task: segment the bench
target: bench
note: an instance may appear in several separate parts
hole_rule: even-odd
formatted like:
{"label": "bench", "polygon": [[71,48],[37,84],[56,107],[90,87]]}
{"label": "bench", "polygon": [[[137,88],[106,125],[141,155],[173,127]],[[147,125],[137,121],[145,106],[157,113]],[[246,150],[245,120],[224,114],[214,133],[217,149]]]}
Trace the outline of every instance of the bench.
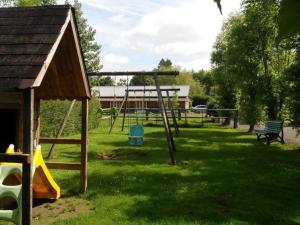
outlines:
{"label": "bench", "polygon": [[283,122],[281,121],[275,120],[271,120],[273,121],[267,121],[265,124],[265,129],[261,130],[254,130],[254,132],[257,136],[257,140],[262,140],[266,141],[268,145],[272,142],[277,141],[282,142],[280,143],[284,144],[283,124]]}

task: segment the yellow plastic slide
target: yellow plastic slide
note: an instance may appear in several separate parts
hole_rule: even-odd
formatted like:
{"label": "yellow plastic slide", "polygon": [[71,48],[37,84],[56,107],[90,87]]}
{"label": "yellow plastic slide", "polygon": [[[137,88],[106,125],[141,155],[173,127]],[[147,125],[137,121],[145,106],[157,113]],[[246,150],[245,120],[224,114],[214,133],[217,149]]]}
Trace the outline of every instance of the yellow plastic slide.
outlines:
{"label": "yellow plastic slide", "polygon": [[[60,198],[61,192],[60,193],[60,188],[54,180],[47,167],[43,158],[41,151],[41,147],[39,144],[35,150],[34,149],[33,160],[33,197],[39,199],[56,199]],[[8,154],[14,154],[14,146],[10,145],[6,152]],[[21,177],[14,177],[20,181]],[[6,164],[1,164],[4,165]],[[14,164],[17,165],[19,164]]]}

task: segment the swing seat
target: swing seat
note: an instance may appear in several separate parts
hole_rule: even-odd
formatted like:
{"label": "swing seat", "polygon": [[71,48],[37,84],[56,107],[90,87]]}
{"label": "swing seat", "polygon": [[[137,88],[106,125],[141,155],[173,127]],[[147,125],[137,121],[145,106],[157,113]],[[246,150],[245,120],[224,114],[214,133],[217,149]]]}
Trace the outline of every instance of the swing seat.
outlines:
{"label": "swing seat", "polygon": [[128,141],[129,145],[143,145],[143,141],[144,131],[143,125],[129,125],[129,132]]}

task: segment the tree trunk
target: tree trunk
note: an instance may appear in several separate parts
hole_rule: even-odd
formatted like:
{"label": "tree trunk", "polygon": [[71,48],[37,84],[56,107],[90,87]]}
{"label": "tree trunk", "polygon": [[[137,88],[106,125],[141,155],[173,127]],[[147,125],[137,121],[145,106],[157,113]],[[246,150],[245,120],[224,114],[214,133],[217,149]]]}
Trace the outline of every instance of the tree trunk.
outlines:
{"label": "tree trunk", "polygon": [[255,124],[256,123],[250,123],[249,126],[249,128],[247,132],[250,133],[254,130]]}

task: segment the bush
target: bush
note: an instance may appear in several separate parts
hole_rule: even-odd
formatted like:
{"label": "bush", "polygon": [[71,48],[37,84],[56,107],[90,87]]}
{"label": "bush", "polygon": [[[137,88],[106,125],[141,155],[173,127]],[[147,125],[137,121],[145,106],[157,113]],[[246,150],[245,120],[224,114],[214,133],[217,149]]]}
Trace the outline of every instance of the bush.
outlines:
{"label": "bush", "polygon": [[[62,101],[56,100],[58,101],[41,101],[40,113],[41,121],[41,137],[55,137],[57,133],[64,118],[65,114],[70,102],[68,101]],[[77,101],[74,106],[70,115],[66,123],[62,136],[66,136],[74,134],[79,134],[81,131],[81,102]],[[89,102],[89,122],[88,120],[89,129],[96,129],[99,125],[100,119],[98,114],[99,104],[98,100],[92,98]]]}

